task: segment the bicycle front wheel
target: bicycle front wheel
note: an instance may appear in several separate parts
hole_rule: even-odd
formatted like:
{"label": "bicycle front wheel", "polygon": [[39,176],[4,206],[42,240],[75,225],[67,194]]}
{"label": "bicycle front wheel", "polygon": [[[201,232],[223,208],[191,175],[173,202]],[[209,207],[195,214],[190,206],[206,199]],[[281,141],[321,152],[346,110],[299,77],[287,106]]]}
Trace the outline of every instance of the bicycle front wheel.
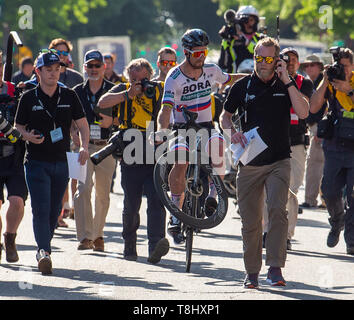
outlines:
{"label": "bicycle front wheel", "polygon": [[196,229],[207,229],[212,228],[220,224],[224,219],[226,215],[228,207],[228,197],[222,180],[219,175],[214,174],[213,168],[206,162],[200,165],[200,171],[205,173],[208,178],[214,183],[217,191],[217,207],[214,213],[209,217],[204,217],[192,216],[184,212],[173,203],[169,193],[168,175],[168,171],[171,166],[171,159],[179,159],[176,151],[169,151],[161,156],[156,162],[154,170],[154,180],[155,188],[160,199],[169,212],[184,223]]}

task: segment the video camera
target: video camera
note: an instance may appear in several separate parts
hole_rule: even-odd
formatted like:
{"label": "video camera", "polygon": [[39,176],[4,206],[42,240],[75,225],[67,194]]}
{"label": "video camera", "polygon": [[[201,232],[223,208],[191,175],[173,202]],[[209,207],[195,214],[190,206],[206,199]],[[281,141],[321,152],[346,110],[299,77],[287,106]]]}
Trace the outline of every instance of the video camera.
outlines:
{"label": "video camera", "polygon": [[22,138],[22,134],[11,125],[14,123],[14,110],[10,110],[16,107],[16,103],[17,99],[16,97],[12,97],[6,94],[0,94],[0,131],[6,138],[6,139],[12,143],[15,143]]}
{"label": "video camera", "polygon": [[96,165],[97,165],[110,155],[112,154],[112,156],[116,159],[122,159],[125,146],[124,142],[123,141],[123,131],[117,131],[109,138],[107,146],[94,153],[90,156],[91,161]]}
{"label": "video camera", "polygon": [[241,23],[247,23],[249,17],[245,17],[240,20],[236,18],[236,12],[232,9],[230,9],[225,12],[224,17],[225,23],[226,23],[219,32],[219,35],[224,39],[228,40],[232,40],[234,36],[238,35],[238,34],[241,30]]}
{"label": "video camera", "polygon": [[340,54],[341,48],[339,47],[331,47],[329,50],[333,57],[334,63],[328,68],[327,73],[328,79],[330,82],[336,79],[345,81],[345,72],[344,67],[340,62]]}
{"label": "video camera", "polygon": [[146,78],[145,78],[141,80],[142,89],[144,93],[147,98],[152,99],[156,94],[156,89],[157,83],[149,80]]}

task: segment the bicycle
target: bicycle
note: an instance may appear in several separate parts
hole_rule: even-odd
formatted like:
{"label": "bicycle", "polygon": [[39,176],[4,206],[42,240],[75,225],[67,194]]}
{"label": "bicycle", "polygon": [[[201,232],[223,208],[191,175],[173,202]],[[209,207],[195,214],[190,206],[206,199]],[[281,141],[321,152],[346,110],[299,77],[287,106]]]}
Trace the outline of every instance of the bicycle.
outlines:
{"label": "bicycle", "polygon": [[[197,132],[195,148],[185,152],[175,151],[169,151],[165,153],[157,160],[154,170],[154,182],[156,190],[162,202],[167,209],[173,215],[182,222],[182,230],[185,242],[186,254],[186,272],[190,271],[192,255],[193,239],[193,235],[203,229],[207,229],[215,227],[223,221],[226,215],[228,207],[228,196],[222,180],[220,176],[214,173],[210,160],[205,154],[201,152],[201,137]],[[186,182],[183,205],[181,210],[172,202],[169,193],[168,175],[174,161],[185,161],[189,164],[186,173]],[[205,216],[203,205],[208,191],[208,183],[209,179],[213,182],[217,190],[218,204],[214,213],[210,216]],[[178,129],[193,129],[198,130],[203,128],[195,122],[198,115],[189,111],[183,107],[182,111],[186,120],[185,124],[180,125]],[[177,132],[174,130],[170,136],[175,138]],[[204,174],[204,182],[202,178]]]}

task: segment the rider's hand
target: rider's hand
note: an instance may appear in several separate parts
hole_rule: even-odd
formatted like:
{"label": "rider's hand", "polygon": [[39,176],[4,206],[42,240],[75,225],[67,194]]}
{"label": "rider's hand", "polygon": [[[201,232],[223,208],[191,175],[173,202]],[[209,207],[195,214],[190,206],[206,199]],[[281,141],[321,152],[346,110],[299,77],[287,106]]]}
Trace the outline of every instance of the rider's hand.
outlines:
{"label": "rider's hand", "polygon": [[153,145],[158,145],[167,140],[163,138],[166,137],[167,137],[171,131],[168,129],[162,129],[158,131],[157,130],[154,134],[153,132],[149,135],[148,139],[150,144]]}

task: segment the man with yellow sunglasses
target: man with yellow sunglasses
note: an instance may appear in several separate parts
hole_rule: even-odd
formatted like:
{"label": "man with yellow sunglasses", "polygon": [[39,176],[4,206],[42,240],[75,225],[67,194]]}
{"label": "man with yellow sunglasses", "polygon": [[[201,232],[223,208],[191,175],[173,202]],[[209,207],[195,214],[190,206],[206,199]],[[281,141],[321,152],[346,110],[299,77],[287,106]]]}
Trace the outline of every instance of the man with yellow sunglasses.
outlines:
{"label": "man with yellow sunglasses", "polygon": [[177,65],[177,56],[176,51],[172,48],[168,47],[164,47],[159,50],[158,55],[157,63],[158,71],[158,76],[153,79],[153,81],[160,81],[164,82],[168,72],[174,67]]}

